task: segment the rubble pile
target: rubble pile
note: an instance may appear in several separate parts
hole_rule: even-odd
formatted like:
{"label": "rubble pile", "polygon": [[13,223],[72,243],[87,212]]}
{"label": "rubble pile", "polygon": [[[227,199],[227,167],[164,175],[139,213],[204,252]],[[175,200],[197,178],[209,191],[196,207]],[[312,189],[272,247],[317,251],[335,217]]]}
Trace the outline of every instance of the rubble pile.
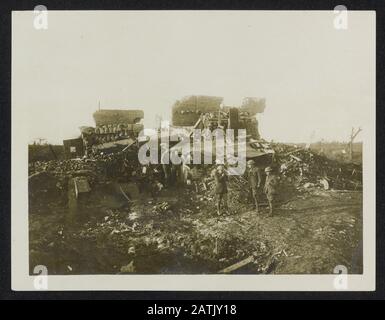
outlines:
{"label": "rubble pile", "polygon": [[172,207],[171,204],[166,201],[165,201],[163,202],[162,202],[153,206],[152,211],[153,213],[158,215],[159,214],[169,213],[173,212],[171,210]]}
{"label": "rubble pile", "polygon": [[87,158],[63,160],[37,161],[29,164],[29,176],[39,172],[46,172],[58,178],[65,176],[82,175],[90,175],[99,176],[116,177],[122,173],[123,169],[130,173],[135,172],[139,172],[141,167],[136,158],[136,155],[130,157],[130,154],[121,152],[110,154],[101,154],[95,155],[91,158]]}
{"label": "rubble pile", "polygon": [[275,154],[275,165],[280,174],[283,179],[287,178],[287,182],[294,184],[298,188],[321,187],[325,189],[348,190],[362,190],[362,171],[361,166],[350,163],[348,164],[329,159],[310,150],[282,144],[272,144]]}
{"label": "rubble pile", "polygon": [[[147,260],[159,259],[162,257],[181,255],[183,259],[196,262],[203,258],[216,267],[205,266],[203,272],[217,271],[217,264],[215,260],[210,262],[210,258],[205,251],[204,241],[199,239],[191,232],[193,227],[189,218],[176,221],[170,221],[170,216],[159,216],[158,213],[144,210],[143,212],[131,210],[136,209],[132,208],[129,210],[108,210],[105,216],[92,219],[84,224],[80,230],[72,235],[73,239],[89,245],[87,246],[110,248],[110,252],[114,253],[115,261],[114,272],[129,273],[129,269],[124,266],[131,264],[134,271],[139,265],[139,269],[144,272],[148,271],[159,272],[156,268],[160,265],[165,265],[165,261],[157,265],[152,260],[150,264]],[[165,206],[166,202],[159,202],[155,207],[162,208]],[[173,228],[172,232],[165,233],[163,230]]]}
{"label": "rubble pile", "polygon": [[96,173],[98,170],[96,162],[89,159],[85,160],[69,159],[71,160],[62,160],[38,161],[29,164],[29,175],[39,172],[47,172],[51,173],[54,177],[60,177],[67,174],[82,170],[88,170]]}
{"label": "rubble pile", "polygon": [[[228,233],[228,225],[232,223],[232,219],[228,217],[220,220],[211,218],[207,221],[198,217],[184,216],[179,221],[159,220],[155,214],[137,215],[127,212],[109,210],[104,218],[88,222],[84,226],[80,232],[73,235],[74,239],[109,248],[117,255],[122,257],[122,266],[115,266],[116,271],[129,270],[124,268],[123,258],[135,268],[144,257],[179,255],[191,262],[205,261],[204,273],[216,272],[253,254],[257,258],[255,263],[251,266],[255,272],[263,273],[267,269],[266,265],[271,257],[271,249],[267,243],[257,239],[251,243],[239,232]],[[172,232],[162,232],[166,228],[173,228]]]}
{"label": "rubble pile", "polygon": [[[47,211],[51,211],[55,207],[61,207],[68,208],[70,204],[69,196],[72,189],[74,179],[82,179],[90,188],[91,191],[90,196],[81,203],[86,207],[92,207],[98,199],[98,197],[111,197],[107,194],[109,189],[117,189],[111,194],[119,194],[123,201],[127,202],[127,195],[123,189],[118,189],[121,183],[133,182],[135,185],[139,185],[141,189],[160,189],[157,187],[152,187],[153,175],[143,175],[141,170],[142,168],[135,157],[133,157],[127,152],[121,152],[113,154],[100,154],[90,158],[63,160],[39,161],[29,164],[29,192],[30,206],[34,208],[34,212],[45,212],[44,207],[51,208]],[[113,197],[115,202],[118,201],[114,195]]]}
{"label": "rubble pile", "polygon": [[[257,237],[251,243],[240,226],[248,226],[248,223],[242,223],[229,217],[218,219],[210,219],[206,221],[198,220],[194,220],[193,224],[198,233],[196,241],[197,243],[195,254],[205,257],[217,262],[220,269],[242,260],[253,254],[256,259],[253,268],[255,272],[263,272],[267,261],[271,254],[272,249],[268,243]],[[234,230],[231,232],[228,230]]]}
{"label": "rubble pile", "polygon": [[[131,152],[120,152],[109,154],[99,154],[88,158],[30,163],[29,175],[43,173],[42,178],[47,174],[59,180],[65,177],[86,176],[92,184],[117,185],[116,192],[124,194],[125,206],[106,205],[101,199],[108,197],[104,189],[91,188],[96,194],[87,204],[87,220],[75,226],[62,221],[57,226],[60,230],[41,237],[38,230],[32,230],[34,240],[32,250],[53,252],[64,257],[60,265],[66,273],[77,272],[82,269],[83,257],[94,250],[98,252],[94,257],[101,256],[100,261],[92,261],[97,266],[94,272],[123,273],[153,273],[164,272],[177,273],[179,269],[187,274],[190,267],[193,273],[216,273],[221,270],[235,270],[230,272],[245,272],[245,267],[252,273],[270,273],[277,260],[288,256],[281,244],[277,246],[261,236],[255,223],[250,224],[249,220],[255,218],[247,180],[242,176],[228,176],[228,212],[224,211],[221,216],[217,216],[215,182],[212,173],[216,165],[191,166],[186,185],[177,180],[172,184],[163,183],[162,167],[157,165],[142,166],[137,160],[136,149]],[[314,188],[314,192],[332,193],[321,189],[361,190],[362,186],[362,173],[360,167],[331,160],[310,150],[282,144],[271,144],[275,152],[273,166],[281,182],[281,195],[292,196],[290,189],[301,195],[301,191]],[[65,210],[68,199],[63,191],[62,200],[58,195],[55,210],[60,207],[56,214],[62,218],[69,213]],[[143,198],[126,197],[130,192],[124,182],[138,186],[138,193],[146,193]],[[337,232],[329,228],[318,232],[320,237],[335,237]],[[33,227],[45,218],[38,215],[30,215]],[[261,187],[259,195],[261,208],[268,203]],[[46,193],[37,195],[40,200]],[[278,200],[283,208],[285,203]],[[80,252],[73,253],[75,247]],[[305,191],[305,195],[314,194]],[[55,180],[50,186],[55,186]],[[238,264],[242,267],[233,267]]]}

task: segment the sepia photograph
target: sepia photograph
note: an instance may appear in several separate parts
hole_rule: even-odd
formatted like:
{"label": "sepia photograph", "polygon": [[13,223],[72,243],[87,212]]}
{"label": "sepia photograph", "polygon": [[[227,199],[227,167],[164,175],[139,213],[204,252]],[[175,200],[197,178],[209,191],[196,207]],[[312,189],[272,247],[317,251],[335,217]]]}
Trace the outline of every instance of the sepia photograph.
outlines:
{"label": "sepia photograph", "polygon": [[376,19],[374,11],[349,11],[344,5],[324,11],[57,11],[41,5],[30,11],[13,11],[12,17],[12,285],[15,290],[275,290],[296,291],[375,290],[375,174]]}

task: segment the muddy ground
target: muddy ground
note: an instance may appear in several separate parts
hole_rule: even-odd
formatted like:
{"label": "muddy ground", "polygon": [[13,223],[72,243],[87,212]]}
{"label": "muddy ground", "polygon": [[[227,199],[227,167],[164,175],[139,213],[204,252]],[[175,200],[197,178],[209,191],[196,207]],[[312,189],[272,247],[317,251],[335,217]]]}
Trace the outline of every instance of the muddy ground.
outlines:
{"label": "muddy ground", "polygon": [[203,190],[196,192],[192,186],[178,186],[163,190],[154,197],[141,191],[129,201],[118,192],[121,185],[112,182],[95,187],[89,198],[83,199],[75,210],[59,197],[50,196],[51,201],[30,206],[30,273],[35,265],[46,265],[50,274],[124,274],[128,273],[149,274],[167,273],[172,274],[192,274],[215,273],[252,255],[254,261],[232,273],[255,274],[331,274],[336,265],[345,265],[350,273],[362,273],[362,191],[339,191],[310,188],[290,193],[288,197],[281,199],[274,217],[268,217],[265,199],[261,193],[261,212],[257,215],[247,201],[246,190],[230,190],[230,213],[220,216],[216,215],[213,193]]}

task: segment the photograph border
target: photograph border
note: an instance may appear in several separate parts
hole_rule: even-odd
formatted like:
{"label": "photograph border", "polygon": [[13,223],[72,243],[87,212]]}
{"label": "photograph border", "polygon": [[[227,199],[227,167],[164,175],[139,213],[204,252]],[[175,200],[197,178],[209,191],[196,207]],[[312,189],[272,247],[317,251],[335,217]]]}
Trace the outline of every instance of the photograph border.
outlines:
{"label": "photograph border", "polygon": [[[3,107],[1,111],[2,119],[2,129],[7,128],[8,130],[2,130],[4,133],[5,131],[8,133],[4,136],[8,138],[9,142],[11,137],[10,132],[11,114],[10,109],[10,100],[11,93],[10,91],[11,77],[10,69],[7,69],[2,75],[2,84],[4,83],[8,84],[8,91],[5,91],[5,94],[0,98],[3,106],[8,106],[9,108],[7,111]],[[365,278],[367,273],[365,271],[363,275],[348,275],[348,282],[353,285],[355,291],[370,291],[375,290],[375,270],[374,257],[371,257],[373,263],[369,267],[372,272],[369,278]],[[239,282],[241,282],[242,287],[235,288],[230,285],[225,285],[221,287],[216,287],[208,288],[213,294],[217,293],[222,290],[227,291],[239,291],[240,294],[242,290],[243,291],[254,291],[249,287],[250,282],[249,280],[243,281],[238,280],[244,277],[248,277],[250,276],[236,275],[228,275],[224,276],[218,275],[211,276],[219,279],[219,277],[225,277],[230,280],[232,277],[236,277]],[[9,232],[7,232],[7,226],[12,227],[13,234],[20,229],[15,229],[16,225],[10,226],[11,222],[9,218],[9,212],[5,215],[6,210],[11,208],[6,202],[2,208],[1,221],[1,231],[4,227],[5,233],[2,232],[1,241],[1,248],[7,248],[2,246],[11,240]],[[123,290],[127,290],[127,288],[123,288],[118,284],[122,282],[122,277],[137,277],[138,281],[142,281],[142,277],[153,277],[151,276],[134,275],[124,276],[120,275],[115,287],[111,289],[111,282],[103,282],[107,280],[110,281],[110,279],[103,279],[106,277],[117,277],[115,276],[105,276],[100,275],[96,276],[102,281],[102,285],[97,287],[87,287],[88,290],[115,290],[119,291]],[[12,282],[12,286],[13,290],[33,290],[33,279],[36,277],[27,276],[22,278],[18,277],[16,273],[13,273]],[[364,141],[370,141],[371,145],[364,144],[364,164],[367,160],[367,155],[371,153],[372,158],[375,158],[376,145],[375,128],[373,128],[373,132],[368,136],[365,136]],[[17,194],[19,198],[21,194],[28,194],[27,190],[23,187],[14,183],[10,177],[10,169],[5,176],[5,180],[10,182],[8,188],[12,181],[12,196]],[[60,287],[60,290],[68,290],[72,292],[78,289],[71,286],[65,286],[65,283],[58,283],[58,287],[55,283],[58,279],[55,278],[63,276],[50,276],[50,286],[49,286],[52,290],[57,291]],[[326,285],[320,288],[321,291],[326,291],[330,292],[332,291],[331,286],[335,278],[335,275],[319,275],[319,280]],[[282,275],[274,275],[272,276],[263,276],[266,277],[273,277],[280,280],[282,284],[283,283],[287,283],[285,277],[298,277],[298,280],[304,281],[303,280],[306,275],[297,275],[299,276],[291,275],[286,276]],[[163,288],[164,283],[157,283],[159,287],[153,285],[143,289],[143,286],[136,286],[129,290],[141,291],[142,289],[148,290],[152,290],[159,291],[160,288]],[[6,188],[7,184],[2,184],[1,186],[2,199],[5,198],[10,199],[6,196],[11,196],[10,187],[7,191]],[[383,93],[379,92],[379,61],[377,60],[377,77],[376,81],[377,93],[377,109],[378,107],[378,101],[379,95],[383,95]],[[377,215],[377,241],[383,237],[383,232],[378,232],[382,229],[383,231],[383,223],[379,225],[379,219],[382,218]],[[183,290],[178,292],[185,294],[185,289],[181,287],[178,283],[182,281],[176,281],[173,287],[170,287],[166,290]],[[12,254],[12,261],[13,265],[12,270],[16,267],[22,264],[18,257],[14,255],[14,251]],[[379,24],[378,13],[378,9],[374,8],[372,10],[377,10],[377,26],[376,24],[377,32],[377,45],[378,43],[378,33],[379,27],[382,31],[384,28],[383,23]],[[383,169],[379,168],[375,169],[373,167],[372,178],[372,183],[375,183],[375,173],[379,174],[383,174]],[[261,287],[261,291],[276,291],[280,289],[279,287],[272,287],[270,283],[268,287]],[[300,291],[312,291],[308,281],[306,285],[295,288]],[[10,51],[4,56],[8,57],[2,62],[1,67],[2,72],[6,63],[11,61]],[[7,148],[1,147],[1,155],[10,155],[11,144]],[[179,277],[181,280],[185,275],[180,276],[170,275],[161,275],[169,285],[170,282],[168,277]],[[190,290],[196,290],[195,293],[200,292],[202,287],[196,286],[196,280],[191,285]],[[13,176],[21,174],[17,167],[15,167],[15,163],[13,162],[12,170]],[[376,189],[374,184],[370,190],[365,190],[371,193],[368,195],[374,197],[376,194]],[[384,247],[382,246],[378,246],[378,241],[377,244],[377,262],[383,262],[383,257],[379,259],[380,256],[378,250]],[[367,283],[363,286],[361,281],[356,277],[364,278],[365,282],[369,281],[371,283],[367,287]],[[375,248],[375,234],[373,234],[371,238],[370,244]],[[20,154],[15,155],[14,151],[16,150],[12,150],[12,158],[20,160]],[[2,250],[2,252],[6,252],[6,257],[5,261],[9,262],[10,261],[6,258],[10,258],[10,251]],[[6,51],[11,48],[10,43],[6,44],[8,45],[1,47]],[[12,139],[12,144],[18,143],[17,136],[16,138],[13,134]],[[375,210],[374,204],[376,203],[374,199],[373,207],[364,208],[364,210]],[[21,240],[16,238],[12,238],[13,245]],[[187,277],[207,277],[206,275],[202,276],[203,275],[190,275]],[[1,21],[6,22],[4,23],[10,22],[10,16],[9,16]],[[31,285],[30,289],[24,286],[27,280]],[[2,263],[2,274],[7,274],[6,268],[4,268]],[[2,28],[2,33],[8,29],[10,32],[10,24],[6,28]],[[377,279],[382,279],[382,287],[383,285],[383,278],[378,272]],[[85,9],[89,3],[85,2],[82,5],[83,9]],[[23,151],[23,158],[24,160],[27,153],[27,149]],[[64,276],[67,282],[73,276]],[[4,119],[8,120],[7,126],[3,126],[4,122],[3,121]],[[377,189],[377,199],[383,199],[378,197],[381,190]],[[377,124],[378,124],[381,119],[377,113]],[[10,162],[7,167],[6,163],[2,168],[10,168]],[[131,8],[123,8],[118,5],[120,11],[121,10],[129,9]],[[383,128],[377,125],[377,138],[378,138],[378,133],[379,127],[383,130]],[[364,223],[364,234],[368,232]],[[368,270],[368,266],[364,264],[364,271]],[[95,277],[93,276],[82,276],[85,281],[87,277]],[[9,33],[5,39],[10,40]],[[21,267],[23,274],[26,268]],[[223,292],[218,294],[221,295],[228,295]],[[346,5],[350,11],[349,5],[348,1]],[[99,2],[92,2],[93,6]],[[340,292],[332,292],[334,294],[340,294]],[[2,161],[8,158],[2,157]],[[12,207],[13,211],[18,208]],[[377,280],[377,289],[379,289],[378,282]],[[20,10],[19,8],[15,9],[11,8],[13,10]],[[379,135],[383,138],[383,133]],[[369,176],[364,175],[364,179]],[[379,204],[377,201],[377,210]],[[382,75],[383,80],[383,71],[381,71]],[[377,271],[379,270],[377,263]],[[11,267],[7,270],[11,271]],[[37,294],[45,294],[40,292]],[[146,296],[147,296],[147,293],[143,292]],[[11,68],[9,63],[8,68]],[[205,293],[210,294],[210,291]],[[378,50],[377,52],[377,57],[378,59]],[[382,121],[384,119],[382,114]],[[47,6],[50,4],[47,2]],[[316,7],[318,6],[313,4],[314,6]],[[363,10],[360,7],[359,10]],[[364,165],[364,171],[365,169],[365,163]],[[365,249],[364,251],[364,257],[365,255]],[[253,276],[256,277],[261,277],[259,276]],[[9,277],[7,280],[10,281]],[[4,86],[1,87],[4,89]],[[89,7],[86,9],[90,9]],[[16,203],[12,203],[15,205]],[[154,291],[151,293],[155,293]],[[134,9],[137,10],[138,8]]]}

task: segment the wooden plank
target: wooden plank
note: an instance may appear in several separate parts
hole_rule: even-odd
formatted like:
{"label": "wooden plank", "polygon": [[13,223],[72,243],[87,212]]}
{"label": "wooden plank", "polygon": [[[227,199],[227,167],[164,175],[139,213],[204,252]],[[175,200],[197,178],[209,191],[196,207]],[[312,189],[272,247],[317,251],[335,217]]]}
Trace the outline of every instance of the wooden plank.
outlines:
{"label": "wooden plank", "polygon": [[219,273],[230,273],[253,262],[254,262],[255,259],[254,256],[251,256],[247,258],[228,267],[219,271]]}

